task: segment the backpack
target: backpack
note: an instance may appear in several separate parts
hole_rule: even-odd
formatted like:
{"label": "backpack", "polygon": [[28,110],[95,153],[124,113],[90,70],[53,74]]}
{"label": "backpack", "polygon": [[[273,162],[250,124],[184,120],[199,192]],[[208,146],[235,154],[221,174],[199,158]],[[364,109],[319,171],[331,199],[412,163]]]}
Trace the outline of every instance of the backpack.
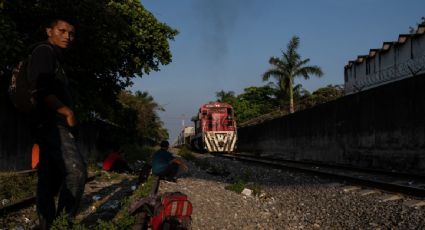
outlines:
{"label": "backpack", "polygon": [[160,196],[159,196],[155,206],[153,215],[151,218],[150,223],[153,230],[165,229],[174,230],[185,230],[190,229],[191,223],[191,216],[193,208],[191,203],[188,199],[186,195],[180,192],[168,192]]}
{"label": "backpack", "polygon": [[[12,102],[17,109],[22,112],[29,112],[36,108],[36,101],[34,97],[35,90],[34,89],[34,82],[30,80],[29,70],[31,61],[32,54],[29,54],[26,58],[19,62],[17,66],[13,69],[12,73],[12,77],[9,86],[9,96]],[[46,44],[42,44],[35,47],[34,50],[41,46],[48,46],[53,51],[51,45]]]}

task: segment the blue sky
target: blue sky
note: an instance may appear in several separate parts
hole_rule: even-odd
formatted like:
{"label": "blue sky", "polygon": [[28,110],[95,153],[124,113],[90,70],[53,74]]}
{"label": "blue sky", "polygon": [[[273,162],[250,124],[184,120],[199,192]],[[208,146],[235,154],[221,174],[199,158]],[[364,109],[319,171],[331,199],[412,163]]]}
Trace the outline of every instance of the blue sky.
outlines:
{"label": "blue sky", "polygon": [[195,115],[200,105],[216,99],[215,93],[221,90],[232,91],[239,95],[245,87],[265,85],[260,76],[271,66],[267,63],[271,56],[280,56],[292,36],[296,35],[300,37],[300,47],[298,51],[303,59],[310,58],[310,64],[320,66],[324,72],[324,76],[320,78],[313,77],[309,80],[297,79],[296,84],[301,83],[303,87],[311,92],[329,84],[343,84],[343,69],[345,64],[359,55],[368,54],[370,48],[381,48],[383,42],[397,40],[399,34],[408,33],[410,25],[415,27],[424,15],[425,0],[299,0],[295,1],[277,0],[141,0],[142,4],[159,20],[181,32],[170,43],[173,60],[171,64],[161,67],[161,71],[152,73],[136,80],[130,90],[147,91],[167,111],[158,113],[170,134],[170,141],[174,141],[182,127],[182,119],[186,125],[192,125],[190,118]]}

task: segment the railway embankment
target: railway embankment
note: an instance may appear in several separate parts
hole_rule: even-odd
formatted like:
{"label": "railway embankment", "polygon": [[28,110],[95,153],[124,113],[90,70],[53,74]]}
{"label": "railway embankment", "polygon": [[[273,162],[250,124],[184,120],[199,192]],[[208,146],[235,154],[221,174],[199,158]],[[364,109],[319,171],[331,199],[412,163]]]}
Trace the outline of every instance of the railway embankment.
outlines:
{"label": "railway embankment", "polygon": [[[193,204],[192,223],[192,229],[210,230],[215,229],[348,229],[417,229],[425,225],[425,203],[412,197],[402,196],[368,188],[357,187],[324,177],[288,170],[278,169],[258,164],[244,162],[218,157],[208,154],[197,155],[189,152],[185,156],[190,170],[175,182],[160,181],[159,193],[178,191],[185,193]],[[87,184],[82,207],[78,216],[78,222],[90,229],[113,229],[113,222],[127,209],[126,205],[145,188],[149,188],[149,184],[142,184],[133,192],[133,177],[125,176],[114,178],[106,174]],[[15,220],[15,226],[34,226],[37,222],[33,206],[25,210],[0,218],[1,229],[9,229],[9,220]],[[96,221],[102,220],[100,226]],[[129,220],[122,223],[128,225]]]}
{"label": "railway embankment", "polygon": [[322,162],[403,172],[419,174],[423,174],[425,167],[425,102],[423,91],[425,85],[425,75],[420,75],[391,83],[340,98],[336,100],[285,116],[254,125],[238,128],[238,151],[290,160],[298,160]]}
{"label": "railway embankment", "polygon": [[[425,226],[425,221],[423,217],[425,210],[424,202],[413,198],[398,195],[367,188],[353,186],[349,184],[339,183],[331,179],[289,170],[285,170],[227,159],[206,155],[196,155],[197,159],[189,161],[189,173],[175,183],[161,182],[160,187],[160,192],[173,191],[180,191],[187,194],[193,205],[192,224],[192,229],[208,230],[213,229],[416,229],[421,226]],[[241,184],[248,189],[241,193],[232,186]]]}

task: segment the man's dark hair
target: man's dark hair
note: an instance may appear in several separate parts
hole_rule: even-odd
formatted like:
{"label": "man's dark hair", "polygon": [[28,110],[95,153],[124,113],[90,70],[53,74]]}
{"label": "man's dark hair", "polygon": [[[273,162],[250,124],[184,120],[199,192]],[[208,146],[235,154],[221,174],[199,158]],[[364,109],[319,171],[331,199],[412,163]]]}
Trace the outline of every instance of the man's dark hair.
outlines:
{"label": "man's dark hair", "polygon": [[76,23],[74,19],[70,17],[60,16],[55,16],[57,17],[52,17],[48,19],[46,26],[48,28],[53,28],[59,21],[63,21],[66,22],[71,25],[75,26]]}
{"label": "man's dark hair", "polygon": [[161,140],[160,147],[164,148],[168,148],[169,146],[169,142],[165,140],[163,141],[162,142]]}

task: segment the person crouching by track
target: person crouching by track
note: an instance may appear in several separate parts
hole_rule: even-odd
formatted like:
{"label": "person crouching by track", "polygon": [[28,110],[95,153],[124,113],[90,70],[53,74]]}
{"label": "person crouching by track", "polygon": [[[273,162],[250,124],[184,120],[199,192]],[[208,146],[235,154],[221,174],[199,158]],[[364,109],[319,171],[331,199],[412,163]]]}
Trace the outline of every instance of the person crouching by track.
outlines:
{"label": "person crouching by track", "polygon": [[133,173],[133,170],[129,167],[127,163],[122,156],[122,152],[119,145],[115,143],[112,143],[109,149],[107,157],[104,160],[102,165],[102,169],[105,171],[120,173]]}
{"label": "person crouching by track", "polygon": [[152,173],[156,176],[163,177],[165,180],[172,181],[176,182],[176,177],[178,173],[180,168],[187,172],[188,168],[181,160],[174,157],[168,150],[169,146],[169,142],[167,141],[162,141],[160,144],[160,150],[154,153],[152,163]]}

